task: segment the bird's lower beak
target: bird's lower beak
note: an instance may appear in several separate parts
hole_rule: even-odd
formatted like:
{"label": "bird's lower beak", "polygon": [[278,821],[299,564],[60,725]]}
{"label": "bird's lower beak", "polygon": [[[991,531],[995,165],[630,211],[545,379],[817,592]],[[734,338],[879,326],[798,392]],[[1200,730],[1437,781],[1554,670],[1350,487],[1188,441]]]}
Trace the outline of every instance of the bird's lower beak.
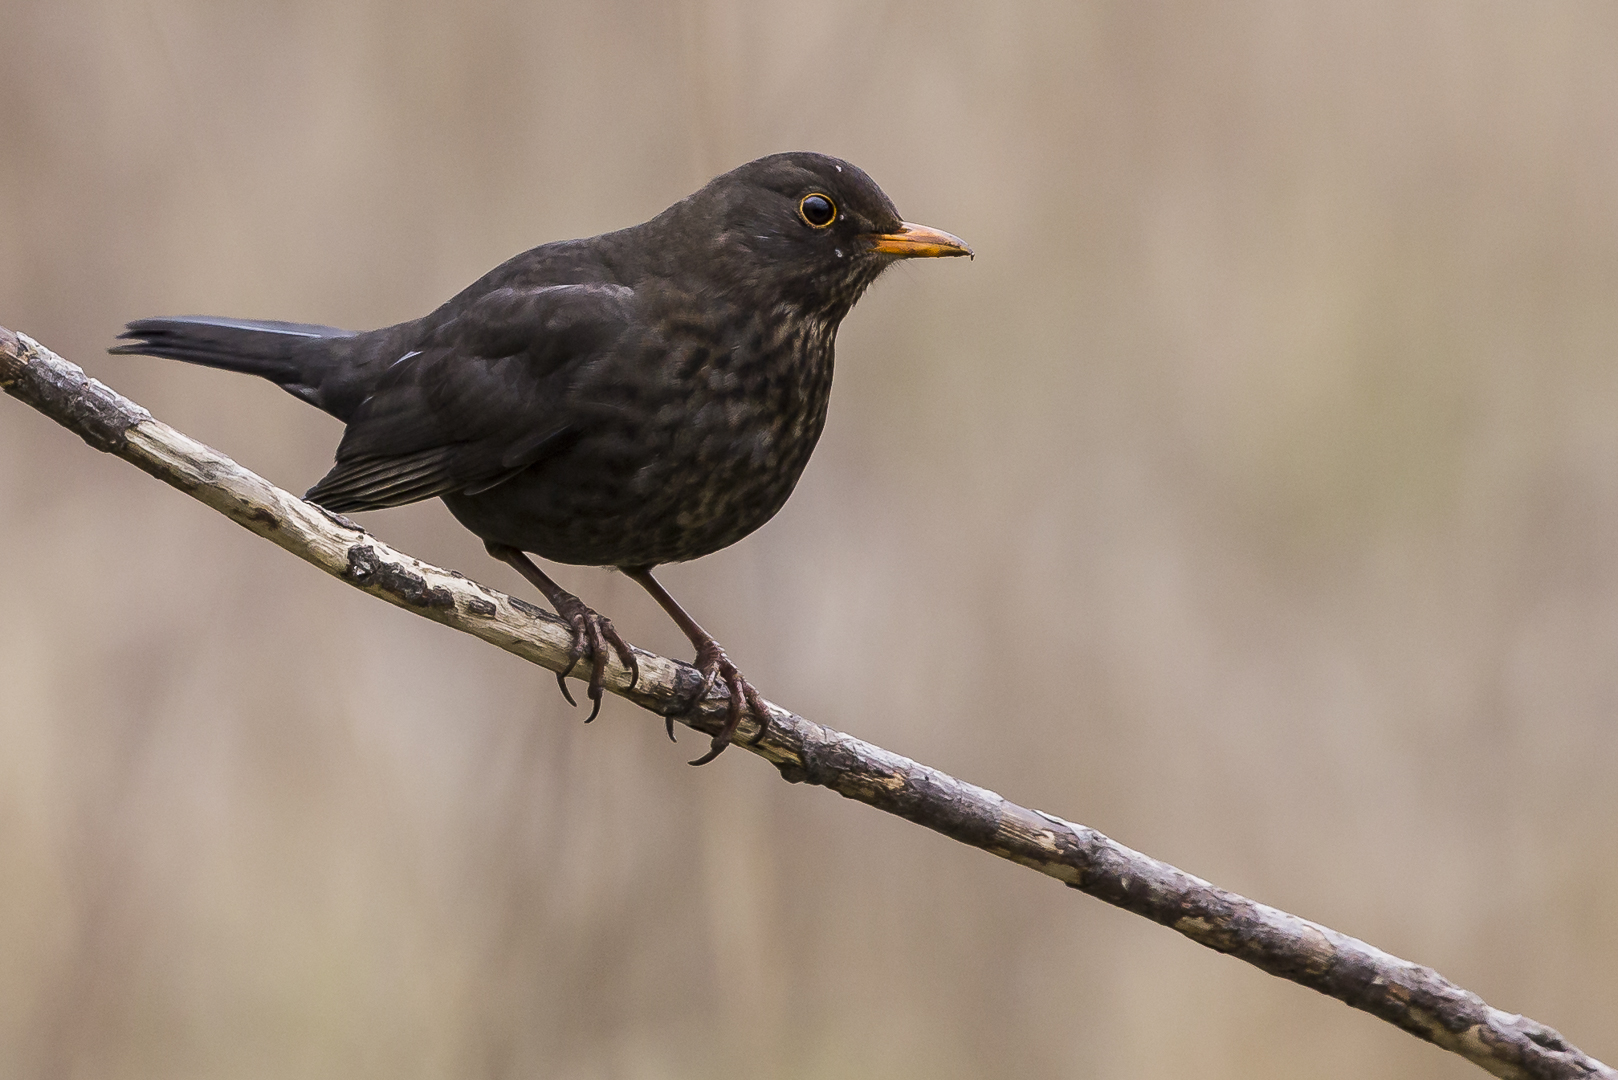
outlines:
{"label": "bird's lower beak", "polygon": [[905,222],[897,232],[869,235],[875,251],[901,258],[960,256],[973,257],[973,250],[963,241],[954,235],[922,225]]}

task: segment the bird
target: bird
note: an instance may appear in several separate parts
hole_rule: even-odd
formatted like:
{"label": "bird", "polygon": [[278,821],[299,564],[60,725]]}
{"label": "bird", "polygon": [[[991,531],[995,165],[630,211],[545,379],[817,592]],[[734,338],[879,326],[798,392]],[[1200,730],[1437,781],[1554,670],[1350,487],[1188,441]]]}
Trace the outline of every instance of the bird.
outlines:
{"label": "bird", "polygon": [[110,353],[150,355],[260,376],[345,423],[332,468],[304,497],[338,515],[440,498],[455,518],[539,590],[573,634],[566,669],[556,675],[564,698],[576,706],[564,679],[580,661],[590,662],[590,721],[599,713],[610,649],[638,682],[636,655],[608,620],[555,582],[532,560],[616,568],[648,591],[691,642],[703,681],[684,709],[694,708],[721,679],[730,697],[725,721],[695,766],[714,760],[732,741],[745,713],[756,719],[760,740],[769,726],[769,707],[721,646],[652,576],[657,566],[697,559],[733,544],[770,520],[790,496],[824,428],[833,376],[834,340],[841,321],[881,272],[902,259],[974,255],[958,236],[903,220],[871,176],[847,161],[815,152],[788,152],[763,157],[728,171],[643,224],[592,237],[543,244],[507,260],[422,318],[364,332],[310,324],[201,316],[150,318],[129,322]]}

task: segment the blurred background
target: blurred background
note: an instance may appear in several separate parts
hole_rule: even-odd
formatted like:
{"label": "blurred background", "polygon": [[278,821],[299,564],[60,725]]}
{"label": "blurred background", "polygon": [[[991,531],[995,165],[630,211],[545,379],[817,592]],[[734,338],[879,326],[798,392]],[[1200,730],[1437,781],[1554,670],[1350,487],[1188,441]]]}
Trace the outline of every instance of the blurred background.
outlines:
{"label": "blurred background", "polygon": [[[184,430],[295,492],[326,472],[341,426],[263,381],[103,351],[127,319],[199,312],[371,327],[416,317],[522,248],[638,223],[734,164],[780,149],[816,148],[862,164],[910,218],[966,236],[978,258],[891,271],[844,324],[830,426],[793,499],[760,533],[663,578],[768,696],[806,715],[1080,822],[1212,880],[1433,966],[1501,1008],[1539,1018],[1609,1063],[1618,1058],[1618,16],[1609,3],[727,3],[12,0],[0,6],[7,69],[0,110],[0,323],[31,334]],[[613,699],[589,729],[539,668],[348,590],[7,398],[0,414],[0,1074],[22,1077],[1474,1077],[1476,1069],[1381,1023],[1032,874],[817,789],[790,786],[744,752],[692,771],[700,736],[670,747],[657,720]],[[532,593],[434,503],[365,518],[390,543],[523,595]],[[556,575],[642,646],[685,658],[690,647],[637,586],[603,570],[560,568]]]}

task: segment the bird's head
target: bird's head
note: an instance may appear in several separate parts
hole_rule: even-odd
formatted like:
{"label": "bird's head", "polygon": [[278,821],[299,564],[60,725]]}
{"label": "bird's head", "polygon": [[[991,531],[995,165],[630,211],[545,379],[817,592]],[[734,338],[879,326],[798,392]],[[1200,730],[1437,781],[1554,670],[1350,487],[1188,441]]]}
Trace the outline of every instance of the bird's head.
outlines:
{"label": "bird's head", "polygon": [[840,319],[882,270],[902,258],[972,255],[971,248],[952,234],[902,221],[890,199],[864,171],[843,160],[815,153],[796,152],[764,156],[718,177],[657,219],[677,235],[682,250],[703,253],[705,273],[727,288],[744,290],[761,301],[788,302],[804,310]]}

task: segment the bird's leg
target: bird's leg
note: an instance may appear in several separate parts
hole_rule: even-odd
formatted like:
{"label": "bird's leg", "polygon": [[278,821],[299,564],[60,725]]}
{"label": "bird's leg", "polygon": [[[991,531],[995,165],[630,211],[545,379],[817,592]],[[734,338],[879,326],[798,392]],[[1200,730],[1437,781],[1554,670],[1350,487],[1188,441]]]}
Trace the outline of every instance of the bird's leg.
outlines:
{"label": "bird's leg", "polygon": [[[749,742],[754,745],[763,738],[768,728],[770,712],[761,695],[740,673],[715,638],[701,627],[652,576],[649,567],[619,567],[625,574],[646,589],[686,635],[697,650],[695,665],[704,675],[704,681],[683,712],[689,712],[705,697],[716,677],[723,677],[729,691],[729,714],[726,724],[713,736],[710,751],[689,764],[702,765],[714,760],[731,742],[745,712],[751,713],[758,724],[758,731]],[[674,737],[672,715],[666,718],[670,737]]]}
{"label": "bird's leg", "polygon": [[486,541],[489,554],[511,566],[542,592],[557,614],[572,627],[573,639],[567,667],[557,674],[558,684],[565,699],[572,705],[577,705],[564,679],[588,653],[593,667],[588,686],[588,695],[593,705],[587,724],[598,715],[601,706],[609,645],[631,674],[630,689],[638,682],[638,662],[631,648],[616,631],[611,621],[588,607],[576,596],[563,589],[551,579],[520,550],[510,546]]}

